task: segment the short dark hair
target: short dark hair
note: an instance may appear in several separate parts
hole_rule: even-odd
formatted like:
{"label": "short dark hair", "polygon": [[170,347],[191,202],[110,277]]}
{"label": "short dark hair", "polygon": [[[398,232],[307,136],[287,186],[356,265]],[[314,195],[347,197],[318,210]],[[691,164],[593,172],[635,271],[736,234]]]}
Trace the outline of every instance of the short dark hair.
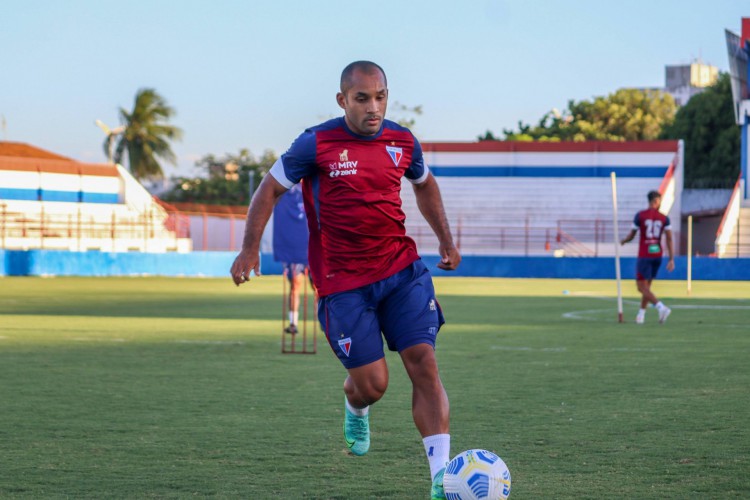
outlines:
{"label": "short dark hair", "polygon": [[651,202],[656,199],[662,197],[661,193],[658,191],[653,190],[649,192],[647,196],[648,197],[648,201]]}
{"label": "short dark hair", "polygon": [[364,60],[356,61],[349,64],[345,67],[341,74],[340,85],[341,92],[346,92],[351,86],[351,82],[352,76],[355,70],[358,70],[368,74],[371,74],[378,71],[382,74],[387,88],[387,79],[384,70],[377,64],[373,62]]}

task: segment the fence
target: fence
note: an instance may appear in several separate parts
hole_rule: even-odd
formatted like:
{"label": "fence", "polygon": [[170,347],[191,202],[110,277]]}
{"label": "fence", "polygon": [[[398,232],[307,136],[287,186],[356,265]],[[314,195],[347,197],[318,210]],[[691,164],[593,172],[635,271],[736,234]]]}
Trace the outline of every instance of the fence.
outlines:
{"label": "fence", "polygon": [[[452,227],[456,244],[464,255],[506,255],[529,256],[553,255],[558,256],[579,257],[614,256],[612,221],[601,219],[559,219],[553,227],[537,226],[526,219],[523,226],[467,224],[460,220]],[[407,232],[415,241],[421,253],[426,254],[435,253],[438,243],[430,227],[425,224],[407,225]],[[623,237],[630,229],[633,223],[629,220],[619,220],[618,231]],[[637,244],[630,249],[626,248],[625,254],[636,254]]]}
{"label": "fence", "polygon": [[0,249],[56,249],[76,251],[99,250],[104,251],[125,252],[129,251],[158,252],[173,251],[184,252],[192,250],[189,239],[189,228],[187,218],[176,212],[168,213],[165,218],[164,212],[153,210],[138,214],[114,209],[80,209],[71,213],[46,212],[44,204],[39,204],[39,211],[11,211],[6,204],[0,204]]}
{"label": "fence", "polygon": [[[133,215],[129,212],[106,211],[97,213],[81,210],[66,214],[38,212],[34,213],[11,212],[0,202],[0,249],[60,249],[76,251],[96,250],[121,252],[134,251],[156,252],[175,251],[238,251],[241,247],[246,215],[226,210],[214,213],[209,206],[203,211],[188,212],[163,204],[162,210]],[[599,219],[559,219],[551,226],[536,225],[527,217],[521,226],[485,223],[468,223],[461,219],[451,224],[456,244],[464,255],[587,257],[608,257],[614,255],[614,237],[611,220]],[[407,223],[407,234],[414,239],[421,255],[437,254],[438,242],[431,228],[423,220],[412,224]],[[737,225],[732,236],[737,245],[723,255],[727,257],[742,256],[746,245],[740,243],[740,234],[750,234],[750,227]],[[632,226],[631,220],[619,220],[618,235],[625,236]],[[269,224],[263,239],[261,251],[272,252]],[[637,243],[622,247],[622,256],[636,255]]]}
{"label": "fence", "polygon": [[[527,219],[523,226],[482,224],[467,224],[460,221],[452,226],[456,243],[465,255],[514,255],[533,256],[544,255],[571,256],[610,256],[614,254],[612,243],[612,221],[596,219],[560,220],[552,227],[539,227]],[[194,249],[202,251],[236,251],[241,248],[246,216],[243,209],[232,210],[228,207],[201,205],[176,204],[182,215],[188,219]],[[438,242],[431,228],[424,221],[413,224],[407,223],[407,234],[414,239],[421,254],[428,255],[437,253]],[[272,219],[264,234],[261,251],[272,252],[270,233],[273,223]],[[624,235],[633,223],[629,221],[619,221],[620,234]]]}

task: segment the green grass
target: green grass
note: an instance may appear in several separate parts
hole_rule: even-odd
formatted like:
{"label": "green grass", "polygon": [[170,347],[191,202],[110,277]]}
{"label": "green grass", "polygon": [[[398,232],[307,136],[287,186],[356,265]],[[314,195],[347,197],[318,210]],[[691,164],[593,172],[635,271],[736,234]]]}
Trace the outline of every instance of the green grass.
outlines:
{"label": "green grass", "polygon": [[[317,356],[280,355],[281,278],[262,277],[238,289],[226,280],[135,278],[6,278],[0,279],[0,497],[7,498],[371,498],[426,499],[430,486],[424,450],[410,417],[410,387],[397,355],[388,354],[392,384],[371,413],[372,448],[364,458],[347,455],[341,434],[343,369],[320,337]],[[452,407],[452,452],[478,447],[494,450],[507,462],[513,477],[512,499],[607,498],[748,498],[750,387],[750,282],[695,282],[690,298],[683,282],[658,281],[654,289],[674,311],[667,324],[658,325],[654,309],[648,312],[646,325],[633,325],[637,299],[633,283],[624,283],[626,324],[616,323],[615,285],[609,281],[473,279],[436,279],[440,301],[448,321],[438,339],[438,358]]]}

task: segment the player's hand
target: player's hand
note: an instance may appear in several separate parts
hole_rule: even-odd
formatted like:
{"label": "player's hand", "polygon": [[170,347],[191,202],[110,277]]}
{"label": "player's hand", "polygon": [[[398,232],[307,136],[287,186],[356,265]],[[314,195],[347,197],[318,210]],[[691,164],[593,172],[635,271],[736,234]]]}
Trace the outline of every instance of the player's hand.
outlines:
{"label": "player's hand", "polygon": [[234,283],[238,286],[243,283],[250,280],[250,276],[251,270],[255,272],[256,276],[260,276],[260,264],[258,252],[254,252],[243,250],[237,256],[231,268],[230,272]]}
{"label": "player's hand", "polygon": [[666,268],[668,272],[672,272],[674,270],[675,266],[674,261],[673,259],[669,259],[668,264],[667,262]]}
{"label": "player's hand", "polygon": [[438,263],[437,267],[444,270],[455,270],[461,262],[461,257],[460,253],[456,247],[452,244],[443,246],[442,244],[440,248],[441,261]]}

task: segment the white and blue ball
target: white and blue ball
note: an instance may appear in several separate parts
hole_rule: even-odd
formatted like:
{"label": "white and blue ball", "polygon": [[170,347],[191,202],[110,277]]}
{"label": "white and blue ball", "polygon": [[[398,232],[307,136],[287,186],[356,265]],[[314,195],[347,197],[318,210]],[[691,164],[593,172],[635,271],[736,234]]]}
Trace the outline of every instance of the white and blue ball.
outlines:
{"label": "white and blue ball", "polygon": [[509,470],[503,460],[495,454],[489,451],[481,449],[472,449],[460,453],[450,461],[445,470],[443,486],[447,500],[503,500],[509,498],[511,487],[511,476]]}

